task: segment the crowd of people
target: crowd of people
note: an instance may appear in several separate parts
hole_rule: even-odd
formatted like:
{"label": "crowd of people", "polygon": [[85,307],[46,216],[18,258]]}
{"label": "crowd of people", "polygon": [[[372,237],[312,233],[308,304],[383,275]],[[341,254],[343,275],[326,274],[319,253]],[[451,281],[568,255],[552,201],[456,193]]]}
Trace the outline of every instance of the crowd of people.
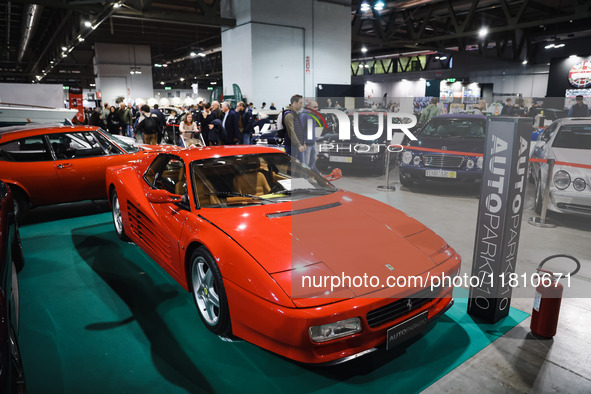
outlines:
{"label": "crowd of people", "polygon": [[[103,108],[87,109],[85,123],[94,126],[100,126],[112,134],[132,137],[146,144],[159,144],[163,139],[186,146],[248,145],[253,143],[252,137],[256,130],[262,130],[265,124],[270,122],[264,110],[276,110],[275,104],[262,103],[261,110],[257,115],[253,115],[253,103],[238,102],[234,109],[230,102],[211,101],[172,110],[167,118],[156,103],[151,108],[148,104],[138,105],[121,102],[114,105],[105,103]],[[318,111],[318,103],[310,100],[305,108],[302,95],[294,95],[286,108],[279,113],[276,125],[276,134],[283,139],[286,152],[315,169],[316,156],[315,147],[317,133],[315,125],[309,134],[307,128],[311,123],[310,111]]]}
{"label": "crowd of people", "polygon": [[[265,109],[276,110],[274,102],[268,107],[264,101],[257,116],[253,114],[253,104],[241,101],[233,108],[230,102],[211,101],[173,110],[167,118],[156,104],[151,107],[146,104],[139,106],[122,102],[112,106],[105,102],[104,108],[97,108],[86,113],[87,124],[102,127],[110,133],[136,138],[147,144],[158,144],[166,137],[170,142],[185,146],[250,145],[257,126],[260,131],[265,124],[270,122],[265,113]],[[316,138],[320,134],[312,115],[318,108],[318,102],[311,100],[305,103],[301,95],[296,94],[291,97],[289,105],[278,114],[274,134],[283,140],[285,152],[315,170],[316,152]],[[535,100],[529,108],[523,108],[523,100],[507,98],[500,115],[515,116],[537,116],[540,105]],[[420,115],[419,123],[425,123],[433,117],[446,112],[437,98],[433,98]],[[570,109],[568,116],[589,116],[589,108],[583,101],[583,96],[577,96],[575,105]],[[476,114],[485,114],[487,107],[486,101],[481,100],[473,109]],[[333,107],[340,108],[337,101]],[[333,106],[328,98],[328,106]]]}

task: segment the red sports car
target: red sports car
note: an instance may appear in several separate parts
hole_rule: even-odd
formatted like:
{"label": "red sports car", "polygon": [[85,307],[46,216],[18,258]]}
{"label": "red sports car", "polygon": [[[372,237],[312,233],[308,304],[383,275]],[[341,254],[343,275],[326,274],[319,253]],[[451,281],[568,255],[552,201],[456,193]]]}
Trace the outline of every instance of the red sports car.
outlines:
{"label": "red sports car", "polygon": [[108,134],[97,127],[79,126],[57,126],[29,125],[0,128],[0,177],[11,187],[16,205],[17,215],[20,219],[29,207],[94,199],[103,199],[107,197],[104,190],[105,172],[107,167],[135,160],[160,147],[136,146],[130,143],[128,139]]}
{"label": "red sports car", "polygon": [[389,348],[422,329],[453,304],[451,284],[430,286],[428,278],[456,275],[460,267],[460,256],[442,239],[420,223],[394,208],[364,196],[340,190],[317,174],[275,149],[252,146],[198,148],[150,154],[139,162],[107,169],[106,185],[110,200],[115,228],[119,238],[135,242],[193,296],[202,321],[209,330],[220,336],[236,336],[283,356],[306,363],[336,363],[360,356],[383,346]]}

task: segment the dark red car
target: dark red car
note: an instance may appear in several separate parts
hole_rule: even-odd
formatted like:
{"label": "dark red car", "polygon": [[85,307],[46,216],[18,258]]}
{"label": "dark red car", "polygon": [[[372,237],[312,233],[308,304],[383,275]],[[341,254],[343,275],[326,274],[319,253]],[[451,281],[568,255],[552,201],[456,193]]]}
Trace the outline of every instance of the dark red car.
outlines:
{"label": "dark red car", "polygon": [[17,340],[19,324],[19,296],[17,274],[24,266],[24,262],[17,224],[15,218],[12,195],[10,189],[4,182],[0,181],[0,393],[26,393],[26,388],[22,363]]}

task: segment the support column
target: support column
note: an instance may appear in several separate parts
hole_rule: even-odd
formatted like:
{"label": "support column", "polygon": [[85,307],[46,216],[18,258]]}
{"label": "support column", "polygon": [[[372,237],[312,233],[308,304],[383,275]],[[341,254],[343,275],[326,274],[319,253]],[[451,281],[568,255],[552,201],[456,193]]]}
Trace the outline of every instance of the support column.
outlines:
{"label": "support column", "polygon": [[222,17],[231,17],[236,19],[236,27],[222,29],[222,57],[224,94],[232,94],[232,84],[236,82],[240,87],[243,95],[259,109],[264,100],[269,106],[273,101],[277,108],[286,107],[292,94],[301,94],[305,97],[312,97],[316,95],[317,84],[350,84],[351,78],[350,66],[351,60],[351,11],[350,0],[325,2],[320,0],[300,0],[291,2],[279,0],[222,0]]}
{"label": "support column", "polygon": [[127,100],[134,101],[138,98],[147,99],[153,97],[152,65],[150,47],[143,45],[130,45],[95,43],[94,70],[96,76],[96,90],[100,91],[103,103],[114,104],[117,97],[123,97]]}

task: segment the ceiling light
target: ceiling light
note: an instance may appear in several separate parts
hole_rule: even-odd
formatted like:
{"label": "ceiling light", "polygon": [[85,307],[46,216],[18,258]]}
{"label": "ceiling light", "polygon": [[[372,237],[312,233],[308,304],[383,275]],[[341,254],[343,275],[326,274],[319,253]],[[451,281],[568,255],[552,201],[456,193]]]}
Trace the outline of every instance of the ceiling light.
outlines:
{"label": "ceiling light", "polygon": [[523,60],[522,64],[524,64],[524,65],[528,63],[528,60],[526,59],[524,60]]}
{"label": "ceiling light", "polygon": [[90,85],[89,83],[90,87],[94,87],[97,85],[94,83],[90,83]]}
{"label": "ceiling light", "polygon": [[186,79],[181,77],[180,80],[181,82],[185,80]]}
{"label": "ceiling light", "polygon": [[88,27],[92,27],[92,23],[89,21],[85,21],[84,24],[84,26]]}
{"label": "ceiling light", "polygon": [[122,5],[118,3],[114,3],[113,6],[113,8],[120,8],[121,6]]}
{"label": "ceiling light", "polygon": [[62,46],[61,49],[62,51],[66,51],[67,49],[67,47],[66,46]]}
{"label": "ceiling light", "polygon": [[204,75],[207,77],[210,75],[208,73]]}
{"label": "ceiling light", "polygon": [[555,48],[554,47],[556,46],[552,43],[547,45],[546,44],[545,49]]}
{"label": "ceiling light", "polygon": [[200,57],[204,57],[207,55],[203,52],[199,52],[197,55]]}
{"label": "ceiling light", "polygon": [[162,85],[163,85],[166,83],[163,81],[159,83]]}
{"label": "ceiling light", "polygon": [[380,0],[375,3],[374,8],[376,11],[380,11],[384,9],[385,5],[386,4],[382,1]]}
{"label": "ceiling light", "polygon": [[478,34],[480,38],[484,38],[488,33],[488,29],[486,27],[482,27],[478,32]]}
{"label": "ceiling light", "polygon": [[67,53],[63,52],[62,54],[61,52],[61,57],[63,58],[67,57]]}
{"label": "ceiling light", "polygon": [[368,51],[366,47],[365,46],[361,48],[361,50],[364,54],[365,53]]}
{"label": "ceiling light", "polygon": [[166,67],[168,66],[168,64],[164,64],[161,66]]}
{"label": "ceiling light", "polygon": [[368,2],[366,1],[365,1],[361,4],[360,9],[362,12],[366,12],[370,10],[371,8]]}
{"label": "ceiling light", "polygon": [[442,60],[446,60],[447,58],[447,56],[442,56],[438,59]]}
{"label": "ceiling light", "polygon": [[54,60],[52,60],[51,59],[50,64],[54,64]]}
{"label": "ceiling light", "polygon": [[441,58],[439,56],[435,56],[435,59],[438,60]]}
{"label": "ceiling light", "polygon": [[197,52],[196,54],[193,50],[191,53],[190,51],[190,56],[193,57],[197,56]]}
{"label": "ceiling light", "polygon": [[563,43],[559,44],[557,44],[553,47],[557,48],[561,48],[565,46],[565,44]]}
{"label": "ceiling light", "polygon": [[78,39],[80,42],[84,42],[86,40],[82,37],[78,37],[80,38]]}
{"label": "ceiling light", "polygon": [[154,64],[154,67],[159,68],[163,67],[162,66],[162,64]]}
{"label": "ceiling light", "polygon": [[367,64],[364,65],[365,68],[368,68],[371,67]]}
{"label": "ceiling light", "polygon": [[215,81],[211,81],[210,84],[213,85],[217,84],[217,82]]}

